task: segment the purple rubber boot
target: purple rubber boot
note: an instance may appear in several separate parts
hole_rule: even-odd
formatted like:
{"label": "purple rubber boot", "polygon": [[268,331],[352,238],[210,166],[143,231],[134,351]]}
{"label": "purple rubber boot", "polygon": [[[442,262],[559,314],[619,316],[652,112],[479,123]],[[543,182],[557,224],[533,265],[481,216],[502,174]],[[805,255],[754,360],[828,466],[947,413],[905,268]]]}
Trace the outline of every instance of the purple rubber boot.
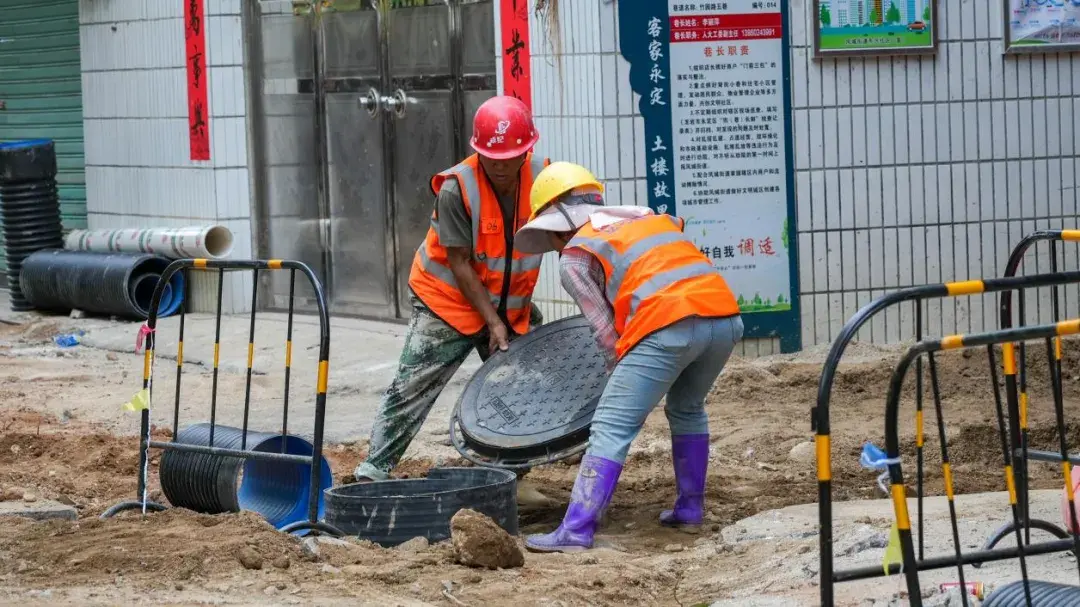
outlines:
{"label": "purple rubber boot", "polygon": [[569,552],[585,550],[593,546],[594,534],[600,525],[601,518],[609,504],[622,469],[622,464],[603,458],[584,455],[571,495],[571,500],[562,523],[553,533],[527,536],[525,543],[527,549],[536,552]]}
{"label": "purple rubber boot", "polygon": [[672,436],[672,452],[677,491],[677,495],[673,509],[663,511],[660,515],[661,525],[679,527],[699,527],[703,521],[704,490],[709,456],[709,434],[703,434]]}

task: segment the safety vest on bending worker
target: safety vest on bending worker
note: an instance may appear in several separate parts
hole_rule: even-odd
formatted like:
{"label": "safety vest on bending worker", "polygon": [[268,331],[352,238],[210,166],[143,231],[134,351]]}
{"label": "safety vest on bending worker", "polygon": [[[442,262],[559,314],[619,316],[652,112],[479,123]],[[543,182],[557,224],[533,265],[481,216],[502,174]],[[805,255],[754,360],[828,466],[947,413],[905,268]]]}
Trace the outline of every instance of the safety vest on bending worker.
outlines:
{"label": "safety vest on bending worker", "polygon": [[566,246],[581,248],[596,257],[604,268],[608,301],[613,305],[615,326],[619,338],[616,344],[616,355],[620,359],[644,338],[657,331],[688,317],[727,317],[739,314],[738,304],[725,281],[712,264],[683,233],[684,220],[663,214],[622,221],[598,230],[588,221]]}
{"label": "safety vest on bending worker", "polygon": [[[471,265],[490,295],[492,305],[497,309],[503,292],[507,254],[502,212],[498,199],[480,166],[478,156],[474,154],[455,166],[434,176],[431,181],[432,191],[437,195],[443,183],[451,177],[457,180],[465,208],[471,219],[473,246]],[[458,286],[449,266],[446,249],[438,240],[438,211],[432,213],[429,231],[414,257],[409,280],[410,288],[422,302],[443,320],[462,334],[473,336],[487,326],[482,316],[469,302]],[[538,280],[542,255],[525,255],[515,249],[512,253],[506,315],[512,330],[519,334],[527,333],[529,327],[531,295]],[[520,171],[515,232],[527,222],[530,214],[529,196],[534,178],[550,161],[529,153]]]}

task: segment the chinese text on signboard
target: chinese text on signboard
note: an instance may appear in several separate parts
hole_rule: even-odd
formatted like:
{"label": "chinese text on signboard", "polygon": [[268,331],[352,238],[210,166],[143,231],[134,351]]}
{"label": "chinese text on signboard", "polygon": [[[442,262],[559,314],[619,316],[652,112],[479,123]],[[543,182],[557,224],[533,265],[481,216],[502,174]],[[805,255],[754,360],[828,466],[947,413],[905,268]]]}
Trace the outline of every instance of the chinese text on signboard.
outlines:
{"label": "chinese text on signboard", "polygon": [[[726,277],[745,313],[791,310],[788,219],[787,163],[785,137],[782,30],[782,17],[775,3],[747,0],[722,2],[672,2],[670,9],[670,67],[675,189],[680,215],[688,221],[686,231]],[[651,172],[668,168],[651,166]]]}
{"label": "chinese text on signboard", "polygon": [[630,86],[640,96],[639,106],[644,125],[643,151],[648,203],[655,211],[685,218],[685,232],[720,271],[736,294],[745,317],[747,338],[779,337],[784,351],[799,349],[800,337],[793,213],[788,69],[786,6],[779,0],[671,0],[667,2],[619,3],[620,51],[630,64]]}

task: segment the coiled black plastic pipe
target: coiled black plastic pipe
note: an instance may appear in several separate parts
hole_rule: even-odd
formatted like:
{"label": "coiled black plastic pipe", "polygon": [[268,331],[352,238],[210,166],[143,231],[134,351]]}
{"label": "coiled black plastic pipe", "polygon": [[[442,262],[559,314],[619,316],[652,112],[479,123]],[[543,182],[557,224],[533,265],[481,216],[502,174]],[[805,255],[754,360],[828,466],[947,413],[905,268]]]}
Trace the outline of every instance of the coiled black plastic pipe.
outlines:
{"label": "coiled black plastic pipe", "polygon": [[54,141],[50,140],[26,140],[0,144],[0,223],[3,227],[7,273],[7,284],[10,290],[10,305],[13,311],[26,311],[34,308],[21,290],[20,273],[24,259],[37,250],[63,247],[61,217],[56,179],[57,163]]}
{"label": "coiled black plastic pipe", "polygon": [[[147,254],[98,253],[50,249],[33,253],[23,260],[19,281],[24,297],[36,308],[46,310],[66,310],[77,309],[89,312],[145,320],[148,316],[153,291],[169,261],[165,258]],[[167,286],[159,308],[159,315],[171,308],[175,310],[174,299],[183,297],[182,275],[177,274],[177,288]]]}
{"label": "coiled black plastic pipe", "polygon": [[[1080,587],[1041,581],[1029,581],[1032,603],[1032,607],[1080,607]],[[995,590],[983,603],[983,607],[1018,607],[1027,605],[1023,580],[1010,583]]]}

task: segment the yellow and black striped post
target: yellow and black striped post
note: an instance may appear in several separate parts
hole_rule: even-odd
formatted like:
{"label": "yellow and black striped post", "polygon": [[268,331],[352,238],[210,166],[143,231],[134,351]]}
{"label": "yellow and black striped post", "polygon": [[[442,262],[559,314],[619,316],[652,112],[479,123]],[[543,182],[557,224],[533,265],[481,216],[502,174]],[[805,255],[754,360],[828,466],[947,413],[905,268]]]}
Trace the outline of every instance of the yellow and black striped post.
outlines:
{"label": "yellow and black striped post", "polygon": [[258,287],[258,269],[253,269],[253,283],[251,301],[251,308],[249,324],[249,332],[247,348],[246,373],[244,407],[242,427],[241,449],[246,449],[246,443],[248,430],[251,396],[251,390],[255,345],[255,335]]}
{"label": "yellow and black striped post", "polygon": [[[1023,447],[1025,441],[1023,437],[1026,435],[1028,398],[1025,378],[1021,377],[1018,383],[1018,375],[1017,346],[1011,342],[1007,342],[1002,345],[1002,367],[1004,376],[1007,419],[1010,425],[1009,436],[1007,440],[1010,447]],[[1011,457],[1010,462],[1016,461],[1016,468],[1020,469],[1019,479],[1022,493],[1015,495],[1019,524],[1028,530],[1028,505],[1026,487],[1025,461],[1021,458]],[[1014,467],[1010,466],[1009,471],[1011,484],[1015,487],[1017,479]],[[1019,348],[1021,357],[1026,355],[1026,345],[1021,343]],[[1029,533],[1025,532],[1025,542],[1030,540]]]}
{"label": "yellow and black striped post", "polygon": [[[916,362],[916,454],[917,476],[916,484],[917,498],[918,538],[919,560],[925,558],[924,517],[924,438],[923,433],[924,411],[923,361],[921,357]],[[913,301],[916,320],[916,341],[923,341],[923,301]]]}
{"label": "yellow and black striped post", "polygon": [[[285,351],[284,390],[282,424],[282,436],[286,436],[288,432],[288,423],[291,377],[293,325],[295,293],[296,269],[290,269],[290,278],[289,297]],[[281,442],[281,453],[285,452],[285,441]]]}
{"label": "yellow and black striped post", "polygon": [[[323,446],[323,435],[321,430],[325,419],[325,410],[329,368],[329,350],[320,350],[320,357],[318,368],[315,420],[317,431],[314,438],[314,453],[321,453]],[[309,520],[318,521],[318,493],[321,487],[317,482],[313,481],[310,487],[309,506]],[[318,474],[320,463],[320,459],[313,459],[311,475],[313,479],[318,479]]]}
{"label": "yellow and black striped post", "polygon": [[183,273],[184,291],[178,311],[179,321],[176,362],[176,373],[174,403],[174,412],[172,428],[172,439],[176,439],[178,433],[180,402],[181,396],[182,374],[184,359],[184,343],[186,320],[186,309],[190,292],[190,273],[184,268]]}
{"label": "yellow and black striped post", "polygon": [[[1030,588],[1028,582],[1027,562],[1023,547],[1024,542],[1022,529],[1027,520],[1022,519],[1022,512],[1018,502],[1013,452],[1011,446],[1016,444],[1011,442],[1006,434],[1006,415],[1003,407],[1000,389],[997,382],[997,369],[995,353],[992,345],[988,345],[987,349],[990,366],[990,374],[993,391],[1003,458],[1004,476],[1008,493],[1018,551],[1018,555],[1024,586],[1025,594],[1028,604],[1031,604]],[[1016,364],[1005,362],[1006,367]],[[1026,480],[1024,488],[1026,496]]]}
{"label": "yellow and black striped post", "polygon": [[[938,437],[942,462],[943,481],[950,515],[950,523],[955,555],[957,560],[958,579],[961,587],[965,584],[965,576],[962,560],[962,546],[960,536],[954,496],[954,485],[948,446],[946,427],[940,393],[940,387],[934,352],[928,353],[932,394],[937,419]],[[962,601],[965,606],[968,604],[966,596],[962,596]],[[920,560],[924,559],[920,555]]]}
{"label": "yellow and black striped post", "polygon": [[[1018,381],[1015,372],[1012,377],[1006,375],[1006,401],[1010,430],[1009,434],[1012,445],[1024,454],[1016,459],[1016,479],[1019,492],[1018,498],[1021,518],[1025,533],[1025,541],[1030,542],[1030,531],[1033,526],[1061,534],[1052,523],[1030,519],[1027,486],[1028,438],[1028,418],[1029,398],[1027,388],[1026,359],[1026,346],[1022,342],[1019,346]],[[1080,242],[1080,230],[1046,230],[1034,232],[1023,238],[1013,249],[1009,256],[1003,276],[1007,278],[1015,277],[1029,248],[1041,241],[1049,241],[1051,250],[1050,259],[1050,274],[1058,274],[1057,242]],[[1013,328],[1012,291],[1002,291],[1000,298],[1000,329]],[[1052,284],[1053,322],[1060,321],[1058,289],[1058,284]],[[1024,326],[1026,319],[1025,298],[1021,295],[1018,299],[1018,326]],[[1003,538],[1007,529],[1001,529],[985,545],[990,548]],[[1060,339],[1056,339],[1057,355],[1060,356]],[[1060,362],[1058,368],[1060,378]]]}
{"label": "yellow and black striped post", "polygon": [[[1046,342],[1046,348],[1051,378],[1051,382],[1059,444],[1059,451],[1067,501],[1068,513],[1068,521],[1074,545],[1074,553],[1080,555],[1080,524],[1076,510],[1075,490],[1072,479],[1072,468],[1068,451],[1068,443],[1066,437],[1067,428],[1064,414],[1063,393],[1061,371],[1061,336],[1067,334],[1074,334],[1080,331],[1080,322],[1075,321],[1057,322],[1057,334],[1054,338],[1053,347],[1049,338]],[[1080,561],[1077,562],[1078,568],[1080,570]],[[1051,350],[1055,355],[1051,359]]]}
{"label": "yellow and black striped post", "polygon": [[[222,304],[224,281],[224,267],[218,267],[218,276],[214,342],[213,347],[212,376],[212,385],[209,442],[209,447],[214,447],[216,421],[219,375],[222,308]],[[205,260],[196,260],[197,262],[203,261],[205,266]]]}
{"label": "yellow and black striped post", "polygon": [[[147,486],[149,473],[150,423],[150,414],[149,405],[152,401],[152,382],[151,382],[155,343],[154,325],[148,320],[147,325],[148,331],[146,336],[144,356],[142,389],[147,391],[147,406],[140,411],[140,441],[138,491],[138,499],[145,514],[147,503]],[[154,304],[156,310],[157,300]]]}

